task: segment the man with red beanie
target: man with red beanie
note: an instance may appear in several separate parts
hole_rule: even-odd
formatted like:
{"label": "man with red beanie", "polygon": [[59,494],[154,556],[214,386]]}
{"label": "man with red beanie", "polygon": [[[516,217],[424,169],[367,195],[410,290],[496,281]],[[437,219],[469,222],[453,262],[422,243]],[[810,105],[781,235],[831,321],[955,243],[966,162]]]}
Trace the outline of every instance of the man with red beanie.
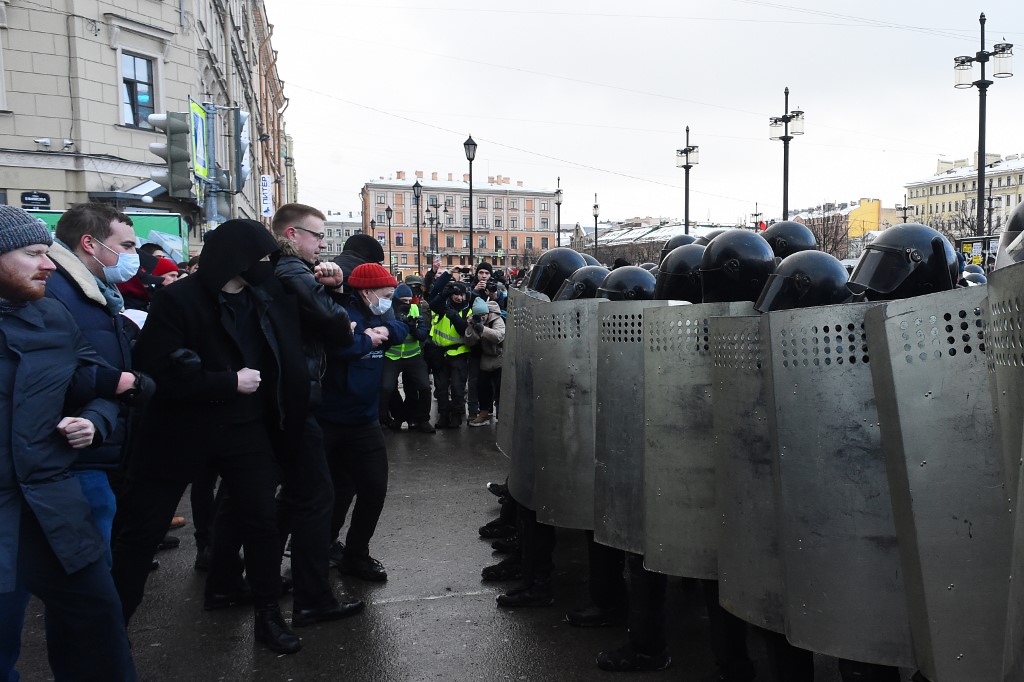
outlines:
{"label": "man with red beanie", "polygon": [[387,574],[380,562],[369,555],[369,542],[374,533],[386,497],[388,474],[387,452],[379,418],[379,393],[385,361],[385,350],[391,345],[404,342],[410,327],[395,319],[391,304],[397,281],[384,267],[375,263],[364,263],[354,268],[344,283],[353,295],[345,306],[354,327],[355,341],[348,347],[327,347],[327,369],[323,384],[323,400],[317,414],[324,436],[324,445],[335,489],[335,503],[331,538],[336,538],[345,521],[354,491],[355,503],[339,570],[345,574],[376,582],[387,581]]}

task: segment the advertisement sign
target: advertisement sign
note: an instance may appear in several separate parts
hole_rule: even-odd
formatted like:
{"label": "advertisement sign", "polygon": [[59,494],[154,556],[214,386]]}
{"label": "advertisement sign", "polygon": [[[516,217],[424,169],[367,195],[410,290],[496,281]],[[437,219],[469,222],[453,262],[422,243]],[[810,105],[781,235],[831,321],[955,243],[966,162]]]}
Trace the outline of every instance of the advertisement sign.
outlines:
{"label": "advertisement sign", "polygon": [[193,170],[195,175],[204,179],[209,179],[208,138],[207,113],[202,105],[190,99],[189,104],[189,116],[192,141],[192,150]]}
{"label": "advertisement sign", "polygon": [[268,218],[273,216],[274,211],[273,202],[273,177],[270,175],[261,175],[260,186],[260,197],[261,215]]}

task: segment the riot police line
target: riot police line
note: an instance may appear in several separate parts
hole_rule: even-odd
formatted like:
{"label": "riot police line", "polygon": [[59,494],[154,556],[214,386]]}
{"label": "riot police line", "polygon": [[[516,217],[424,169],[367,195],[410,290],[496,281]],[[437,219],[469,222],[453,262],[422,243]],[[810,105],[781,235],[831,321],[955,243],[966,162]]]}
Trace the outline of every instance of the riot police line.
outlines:
{"label": "riot police line", "polygon": [[[554,249],[540,259],[521,290],[510,291],[505,349],[506,411],[498,425],[498,446],[510,459],[508,491],[542,525],[592,531],[595,543],[640,557],[648,573],[709,581],[725,616],[773,634],[794,651],[834,656],[859,673],[843,679],[899,679],[897,668],[917,670],[915,678],[935,681],[1024,680],[1024,588],[1014,569],[1024,561],[1024,515],[1017,511],[1024,403],[1024,262],[1021,240],[1024,213],[1019,206],[1006,226],[998,268],[979,286],[967,286],[949,240],[923,224],[891,226],[867,247],[851,275],[835,258],[816,250],[806,227],[783,221],[762,235],[739,229],[668,244],[658,268],[593,266],[571,249]],[[753,670],[718,659],[721,679],[753,679]],[[804,668],[788,679],[813,679],[813,665]]]}

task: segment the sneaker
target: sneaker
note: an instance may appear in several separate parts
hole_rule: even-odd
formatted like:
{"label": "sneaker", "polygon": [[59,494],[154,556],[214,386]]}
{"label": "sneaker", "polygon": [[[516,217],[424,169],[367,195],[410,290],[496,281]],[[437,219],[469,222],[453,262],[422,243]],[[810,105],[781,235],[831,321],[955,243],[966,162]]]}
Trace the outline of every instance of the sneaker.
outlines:
{"label": "sneaker", "polygon": [[331,543],[329,555],[329,565],[332,567],[339,567],[344,558],[345,545],[340,541],[336,541]]}
{"label": "sneaker", "polygon": [[371,556],[354,557],[346,556],[338,567],[341,573],[359,578],[371,582],[383,582],[387,581],[387,574],[382,564]]}
{"label": "sneaker", "polygon": [[568,611],[565,615],[565,621],[574,626],[579,627],[601,627],[624,621],[624,615],[622,610],[611,609],[598,606],[594,604],[589,605]]}
{"label": "sneaker", "polygon": [[479,528],[479,536],[486,539],[506,539],[514,536],[517,532],[515,526],[506,522],[499,517]]}
{"label": "sneaker", "polygon": [[517,580],[522,577],[522,571],[521,558],[518,556],[512,556],[504,559],[496,564],[485,567],[482,571],[481,578],[483,582],[499,582]]}
{"label": "sneaker", "polygon": [[468,426],[473,427],[479,427],[489,425],[491,420],[489,412],[482,411],[468,421]]}
{"label": "sneaker", "polygon": [[528,586],[520,586],[500,595],[496,599],[497,605],[509,608],[524,607],[545,607],[550,606],[554,603],[554,599],[549,582],[543,583],[533,583]]}
{"label": "sneaker", "polygon": [[500,498],[508,495],[508,489],[507,484],[503,484],[494,482],[488,482],[486,485],[486,489],[494,495]]}
{"label": "sneaker", "polygon": [[211,557],[209,547],[204,547],[204,548],[197,550],[196,557],[194,563],[194,570],[201,571],[208,571],[209,569]]}
{"label": "sneaker", "polygon": [[501,554],[513,554],[519,552],[521,547],[518,537],[514,536],[506,539],[497,539],[491,543],[492,550],[496,553]]}
{"label": "sneaker", "polygon": [[410,430],[415,431],[420,433],[431,434],[437,433],[435,427],[430,424],[429,420],[427,420],[410,426]]}
{"label": "sneaker", "polygon": [[656,655],[648,655],[637,651],[629,644],[618,649],[598,654],[596,661],[599,668],[606,671],[619,672],[658,671],[663,670],[671,664],[671,656],[665,651]]}

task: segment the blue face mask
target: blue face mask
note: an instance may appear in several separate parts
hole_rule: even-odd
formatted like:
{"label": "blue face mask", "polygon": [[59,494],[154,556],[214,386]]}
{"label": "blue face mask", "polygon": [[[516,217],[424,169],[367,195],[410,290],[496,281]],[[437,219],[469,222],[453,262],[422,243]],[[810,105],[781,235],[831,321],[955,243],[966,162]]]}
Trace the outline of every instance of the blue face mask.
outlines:
{"label": "blue face mask", "polygon": [[97,239],[95,243],[99,244],[109,251],[117,255],[117,264],[110,266],[105,265],[94,256],[93,257],[102,267],[105,281],[109,284],[113,284],[122,283],[127,281],[137,274],[140,266],[140,259],[138,255],[124,252],[118,252],[116,251]]}
{"label": "blue face mask", "polygon": [[377,304],[369,304],[369,308],[372,313],[377,316],[382,316],[392,307],[392,299],[383,299],[378,296],[378,300]]}

